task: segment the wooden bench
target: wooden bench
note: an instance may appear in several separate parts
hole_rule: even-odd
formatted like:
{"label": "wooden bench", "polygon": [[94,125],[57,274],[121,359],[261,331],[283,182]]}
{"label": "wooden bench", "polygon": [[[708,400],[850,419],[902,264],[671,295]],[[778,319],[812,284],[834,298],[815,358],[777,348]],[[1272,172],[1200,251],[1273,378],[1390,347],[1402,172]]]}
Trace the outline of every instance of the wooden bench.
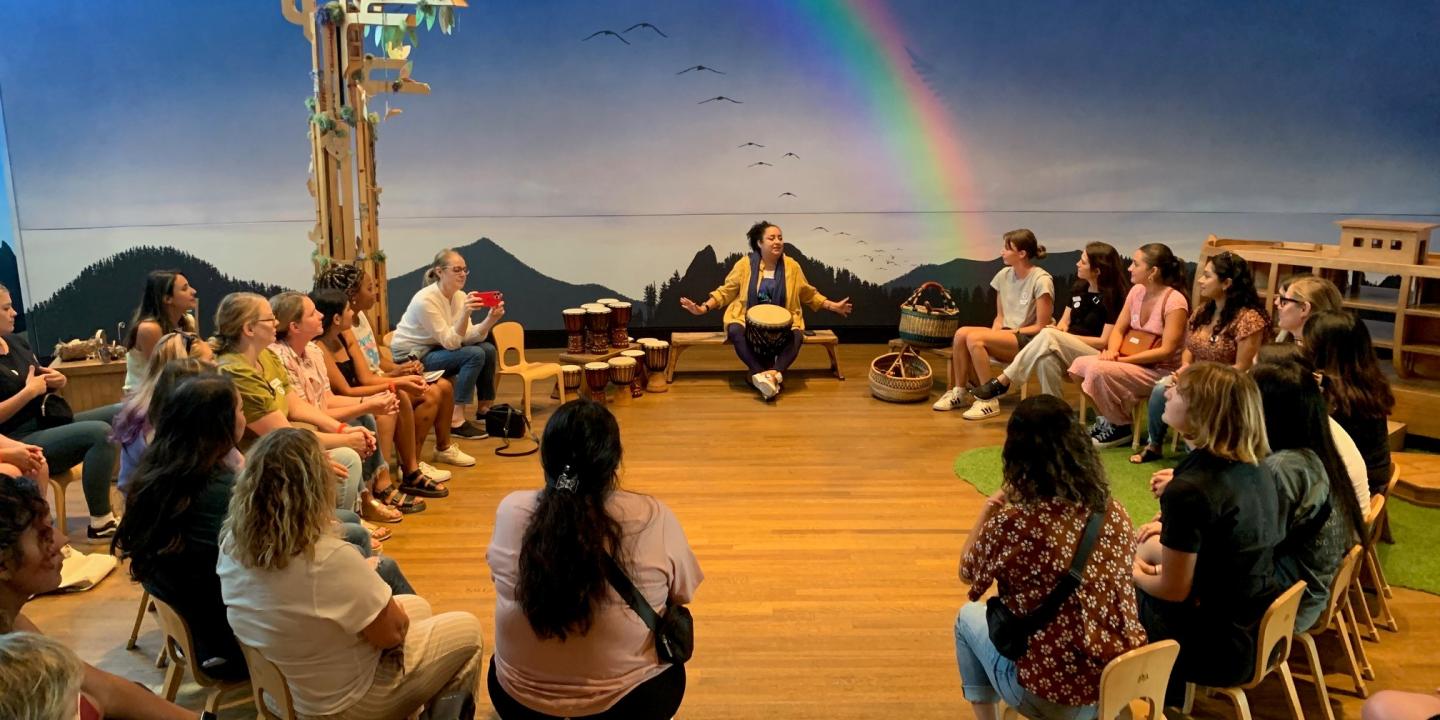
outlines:
{"label": "wooden bench", "polygon": [[[711,332],[673,332],[670,342],[671,346],[671,356],[666,373],[667,381],[673,381],[679,357],[685,349],[698,345],[723,345],[727,343],[726,333],[721,331]],[[846,380],[839,367],[836,351],[838,339],[832,330],[816,330],[814,335],[803,335],[803,345],[821,345],[826,349],[831,363],[830,370],[839,380]]]}

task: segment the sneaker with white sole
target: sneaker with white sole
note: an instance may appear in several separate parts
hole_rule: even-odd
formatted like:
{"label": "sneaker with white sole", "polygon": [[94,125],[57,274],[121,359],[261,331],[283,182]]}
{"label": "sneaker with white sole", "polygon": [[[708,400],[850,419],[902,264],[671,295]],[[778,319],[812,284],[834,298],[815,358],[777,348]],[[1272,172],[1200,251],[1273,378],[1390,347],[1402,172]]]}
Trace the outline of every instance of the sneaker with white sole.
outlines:
{"label": "sneaker with white sole", "polygon": [[1107,421],[1104,430],[1091,438],[1097,448],[1104,449],[1131,443],[1133,438],[1131,424],[1117,426]]}
{"label": "sneaker with white sole", "polygon": [[961,416],[968,420],[980,420],[998,415],[1000,411],[1000,401],[998,399],[983,400],[977,399]]}
{"label": "sneaker with white sole", "polygon": [[448,481],[452,478],[452,472],[439,469],[425,462],[418,462],[418,469],[424,477],[436,483]]}
{"label": "sneaker with white sole", "polygon": [[937,411],[949,411],[959,408],[963,403],[965,393],[965,389],[960,387],[953,387],[944,393],[931,407]]}
{"label": "sneaker with white sole", "polygon": [[460,467],[467,467],[474,466],[476,462],[475,458],[467,454],[460,449],[457,444],[452,442],[449,447],[442,450],[437,449],[433,455],[433,460],[438,463],[442,463]]}
{"label": "sneaker with white sole", "polygon": [[1110,426],[1107,420],[1102,416],[1097,416],[1088,428],[1087,433],[1092,439],[1106,431]]}
{"label": "sneaker with white sole", "polygon": [[759,391],[766,400],[770,400],[778,394],[779,388],[771,377],[766,373],[762,372],[751,376],[751,382]]}

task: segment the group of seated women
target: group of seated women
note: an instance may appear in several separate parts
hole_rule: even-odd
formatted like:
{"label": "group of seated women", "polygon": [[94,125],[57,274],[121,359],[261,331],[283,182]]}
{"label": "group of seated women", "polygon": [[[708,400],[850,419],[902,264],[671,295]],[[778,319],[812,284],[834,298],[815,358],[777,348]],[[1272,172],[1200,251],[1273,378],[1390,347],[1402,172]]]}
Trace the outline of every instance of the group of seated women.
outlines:
{"label": "group of seated women", "polygon": [[1347,313],[1320,312],[1306,322],[1305,344],[1264,345],[1249,372],[1215,360],[1196,359],[1164,386],[1162,420],[1183,437],[1190,451],[1175,469],[1155,472],[1150,486],[1159,501],[1160,513],[1134,531],[1124,509],[1113,499],[1093,441],[1065,403],[1046,393],[1021,402],[1010,418],[1003,455],[1004,486],[987,501],[962,551],[960,576],[977,602],[993,583],[1005,608],[1022,617],[1037,611],[1069,570],[1088,519],[1095,515],[1102,522],[1078,587],[1018,658],[1005,657],[992,639],[986,607],[974,601],[961,609],[955,624],[956,654],[965,694],[980,718],[996,718],[1000,699],[1030,718],[1093,718],[1101,671],[1108,661],[1151,640],[1175,639],[1181,645],[1166,704],[1181,705],[1185,683],[1229,687],[1253,674],[1258,620],[1282,590],[1300,581],[1305,586],[1294,630],[1302,633],[1317,622],[1329,600],[1331,585],[1349,548],[1369,540],[1363,520],[1369,489],[1343,461],[1332,431],[1337,393],[1354,393],[1355,381],[1338,370],[1312,330],[1328,323],[1349,327],[1347,342],[1371,351],[1364,325]]}

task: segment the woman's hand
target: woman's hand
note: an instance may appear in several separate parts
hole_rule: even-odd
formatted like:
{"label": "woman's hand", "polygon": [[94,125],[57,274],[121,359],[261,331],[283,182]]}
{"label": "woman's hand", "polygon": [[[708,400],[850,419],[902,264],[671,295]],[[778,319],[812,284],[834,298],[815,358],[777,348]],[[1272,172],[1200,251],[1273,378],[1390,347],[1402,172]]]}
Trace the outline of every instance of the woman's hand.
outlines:
{"label": "woman's hand", "polygon": [[682,297],[680,303],[684,309],[694,315],[699,316],[709,312],[708,299],[702,303],[698,304],[688,298]]}
{"label": "woman's hand", "polygon": [[1098,360],[1107,362],[1114,361],[1119,358],[1119,352],[1107,349],[1101,351],[1098,356]]}
{"label": "woman's hand", "polygon": [[337,478],[348,478],[348,468],[343,464],[333,459],[329,459],[330,468]]}
{"label": "woman's hand", "polygon": [[28,375],[25,382],[24,392],[28,393],[31,398],[40,397],[48,392],[48,383],[47,376],[42,373],[37,373],[36,366],[30,366]]}
{"label": "woman's hand", "polygon": [[1003,488],[996,491],[989,496],[986,501],[987,505],[991,506],[998,509],[1005,506],[1008,502],[1008,497]]}
{"label": "woman's hand", "polygon": [[1159,576],[1161,568],[1160,565],[1148,563],[1137,555],[1133,564],[1132,572],[1138,575]]}
{"label": "woman's hand", "polygon": [[363,458],[367,458],[375,451],[376,443],[374,434],[363,426],[346,426],[340,432],[345,438],[345,445],[356,451]]}
{"label": "woman's hand", "polygon": [[1151,538],[1160,535],[1162,528],[1162,523],[1159,521],[1153,521],[1140,526],[1136,533],[1136,545],[1142,544]]}
{"label": "woman's hand", "polygon": [[389,391],[366,397],[361,404],[372,414],[381,414],[388,415],[397,413],[399,409],[398,398],[395,394]]}
{"label": "woman's hand", "polygon": [[56,391],[66,386],[68,379],[64,374],[55,369],[46,367],[47,368],[40,368],[40,372],[45,379],[47,391]]}
{"label": "woman's hand", "polygon": [[390,377],[400,377],[412,375],[422,375],[424,372],[423,364],[418,360],[410,360],[403,363],[396,364],[392,370],[387,373]]}
{"label": "woman's hand", "polygon": [[17,445],[0,449],[0,461],[13,465],[20,470],[22,475],[28,476],[34,474],[44,463],[43,453],[38,458],[28,449],[33,446]]}
{"label": "woman's hand", "polygon": [[849,316],[853,310],[853,304],[848,297],[838,301],[826,301],[823,307],[825,309],[845,317]]}
{"label": "woman's hand", "polygon": [[503,300],[498,304],[490,309],[485,319],[491,326],[498,323],[506,315],[505,304]]}
{"label": "woman's hand", "polygon": [[465,307],[467,311],[473,313],[486,307],[482,299],[475,295],[471,294],[466,294]]}
{"label": "woman's hand", "polygon": [[1166,488],[1173,478],[1174,473],[1174,469],[1162,469],[1152,474],[1150,482],[1150,488],[1153,495],[1158,499],[1163,493]]}
{"label": "woman's hand", "polygon": [[396,389],[415,396],[422,395],[426,390],[428,386],[421,374],[412,374],[394,378],[393,384]]}

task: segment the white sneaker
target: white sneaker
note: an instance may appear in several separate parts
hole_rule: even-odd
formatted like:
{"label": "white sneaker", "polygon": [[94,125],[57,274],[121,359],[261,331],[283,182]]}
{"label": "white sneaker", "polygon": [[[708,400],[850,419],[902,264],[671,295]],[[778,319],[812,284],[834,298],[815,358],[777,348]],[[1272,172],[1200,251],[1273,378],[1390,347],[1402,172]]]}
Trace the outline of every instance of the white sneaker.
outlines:
{"label": "white sneaker", "polygon": [[433,457],[434,462],[448,464],[460,467],[469,467],[476,464],[476,459],[459,449],[458,444],[452,442],[449,447],[443,450],[435,450]]}
{"label": "white sneaker", "polygon": [[439,469],[425,462],[418,462],[418,468],[423,476],[436,483],[444,482],[452,479],[452,472]]}
{"label": "white sneaker", "polygon": [[937,411],[948,411],[956,409],[962,405],[965,392],[964,388],[958,387],[954,387],[945,392],[931,407]]}
{"label": "white sneaker", "polygon": [[1000,411],[1000,403],[998,398],[987,400],[975,400],[969,409],[962,413],[962,417],[968,420],[979,420],[998,415]]}
{"label": "white sneaker", "polygon": [[766,401],[772,399],[779,391],[778,387],[774,381],[770,376],[763,372],[751,375],[751,382],[760,392]]}

